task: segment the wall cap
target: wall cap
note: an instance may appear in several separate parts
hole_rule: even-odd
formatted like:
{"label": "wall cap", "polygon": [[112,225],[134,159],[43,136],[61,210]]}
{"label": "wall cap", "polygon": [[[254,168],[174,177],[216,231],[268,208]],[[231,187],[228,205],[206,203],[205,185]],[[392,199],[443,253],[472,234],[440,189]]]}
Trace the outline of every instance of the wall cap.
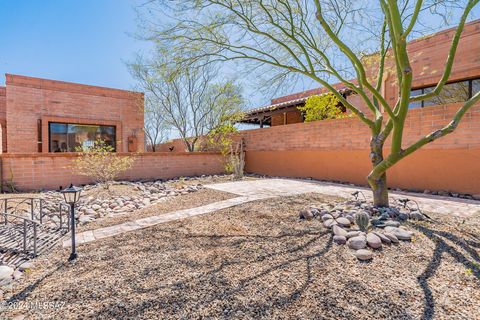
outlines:
{"label": "wall cap", "polygon": [[143,99],[144,93],[119,89],[97,86],[54,80],[19,75],[9,74],[5,74],[6,82],[6,86],[19,86],[42,89],[68,92],[91,95],[96,95],[100,96],[134,100],[135,99]]}

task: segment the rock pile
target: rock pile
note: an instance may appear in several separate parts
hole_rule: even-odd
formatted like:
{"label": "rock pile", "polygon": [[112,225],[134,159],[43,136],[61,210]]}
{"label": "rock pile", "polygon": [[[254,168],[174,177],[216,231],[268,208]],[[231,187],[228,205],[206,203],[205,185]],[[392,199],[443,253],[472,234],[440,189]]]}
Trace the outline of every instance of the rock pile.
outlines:
{"label": "rock pile", "polygon": [[[407,228],[401,225],[401,222],[409,219],[418,220],[424,220],[424,215],[419,211],[408,211],[407,209],[394,207],[386,208],[378,208],[359,200],[350,200],[345,202],[336,204],[325,204],[320,207],[304,209],[300,213],[300,219],[304,219],[309,220],[317,218],[322,220],[324,226],[332,231],[334,243],[341,245],[345,244],[351,249],[356,250],[355,255],[359,260],[365,261],[373,258],[373,252],[369,249],[381,249],[383,245],[388,245],[402,241],[410,241],[413,236],[413,232],[407,230]],[[355,224],[356,216],[362,213],[368,215],[369,228],[362,230]]]}
{"label": "rock pile", "polygon": [[[202,184],[176,187],[171,183],[167,184],[161,181],[147,182],[133,182],[124,181],[114,183],[117,184],[131,186],[134,192],[128,195],[102,197],[87,196],[81,197],[76,209],[78,220],[81,225],[103,217],[110,217],[131,212],[138,209],[144,208],[162,201],[169,197],[173,197],[197,191],[203,188]],[[59,220],[56,216],[50,214],[59,212],[58,205],[63,202],[63,197],[59,192],[49,191],[42,194],[40,197],[46,200],[42,209],[45,214],[55,220]],[[101,187],[94,185],[88,185],[84,187],[84,192]]]}

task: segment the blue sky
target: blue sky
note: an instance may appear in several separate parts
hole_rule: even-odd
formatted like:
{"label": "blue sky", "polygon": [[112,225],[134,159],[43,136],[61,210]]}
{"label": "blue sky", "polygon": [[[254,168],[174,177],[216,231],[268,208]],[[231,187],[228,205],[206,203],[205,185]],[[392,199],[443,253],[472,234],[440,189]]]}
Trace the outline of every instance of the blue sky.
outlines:
{"label": "blue sky", "polygon": [[133,7],[146,0],[0,0],[0,84],[4,84],[4,73],[10,73],[117,88],[130,89],[135,85],[127,69],[124,62],[132,59],[137,51],[146,51],[150,46],[146,43],[135,39],[128,34],[136,31],[136,15]]}
{"label": "blue sky", "polygon": [[[138,29],[134,7],[148,0],[0,0],[0,85],[4,84],[4,74],[9,73],[103,86],[124,89],[133,89],[135,84],[124,62],[134,59],[135,53],[148,52],[150,45],[131,36]],[[255,107],[268,103],[269,97],[263,95],[254,88],[244,88],[244,96],[249,100],[248,107]],[[477,19],[480,15],[480,7],[476,7],[471,17]],[[295,85],[291,91],[302,90],[301,85]]]}

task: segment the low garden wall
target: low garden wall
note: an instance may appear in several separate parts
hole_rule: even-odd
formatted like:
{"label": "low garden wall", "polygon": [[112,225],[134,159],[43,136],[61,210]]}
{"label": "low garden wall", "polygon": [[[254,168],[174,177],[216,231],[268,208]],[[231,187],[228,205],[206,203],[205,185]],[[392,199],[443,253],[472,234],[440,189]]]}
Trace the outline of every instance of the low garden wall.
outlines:
{"label": "low garden wall", "polygon": [[[311,177],[316,179],[349,182],[365,185],[367,175],[371,169],[369,157],[369,147],[370,133],[368,128],[355,117],[346,119],[328,120],[279,126],[269,128],[241,131],[246,147],[246,171],[252,173],[290,177]],[[388,177],[390,187],[417,190],[441,190],[471,194],[480,194],[480,106],[476,105],[468,112],[455,132],[428,145],[403,160],[390,169]],[[459,105],[427,107],[410,111],[406,123],[404,137],[404,148],[426,134],[442,127],[450,122]],[[389,142],[385,145],[388,149]]]}
{"label": "low garden wall", "polygon": [[[10,183],[14,185],[16,189],[23,191],[45,189],[56,189],[67,186],[71,183],[78,185],[92,182],[89,178],[75,174],[70,162],[78,155],[72,154],[54,154],[4,154],[0,156],[1,164],[1,178],[3,190],[8,191]],[[136,159],[132,168],[122,175],[121,179],[131,180],[148,179],[167,179],[177,177],[216,174],[224,173],[223,157],[218,153],[211,152],[197,153],[160,153],[141,153],[135,155]]]}

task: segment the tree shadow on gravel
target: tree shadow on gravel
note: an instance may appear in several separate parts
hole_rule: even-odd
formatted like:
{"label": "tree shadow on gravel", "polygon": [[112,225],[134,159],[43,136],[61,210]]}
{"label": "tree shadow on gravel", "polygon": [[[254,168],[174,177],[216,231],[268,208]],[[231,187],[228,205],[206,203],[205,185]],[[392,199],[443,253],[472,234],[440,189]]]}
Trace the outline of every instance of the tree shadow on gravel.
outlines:
{"label": "tree shadow on gravel", "polygon": [[[466,240],[455,235],[449,232],[438,230],[421,225],[416,224],[412,224],[412,226],[421,232],[436,244],[432,257],[428,265],[422,274],[416,278],[424,293],[425,303],[424,301],[423,319],[433,319],[435,312],[435,300],[431,289],[427,281],[434,276],[438,268],[441,266],[444,252],[448,254],[461,264],[468,270],[480,281],[480,266],[479,268],[480,257],[476,251],[471,247],[477,248],[480,247],[480,243],[470,240]],[[452,245],[446,242],[447,239],[462,249],[469,255],[467,256],[458,250]]]}
{"label": "tree shadow on gravel", "polygon": [[61,263],[44,275],[31,284],[27,286],[21,291],[17,293],[11,297],[7,300],[6,301],[7,304],[15,304],[13,303],[24,301],[32,291],[33,291],[45,280],[54,274],[61,269],[66,266],[66,263]]}
{"label": "tree shadow on gravel", "polygon": [[[165,289],[171,292],[166,296],[159,296],[154,299],[144,300],[139,304],[125,308],[118,308],[106,307],[94,314],[96,318],[111,317],[128,318],[140,315],[148,308],[164,308],[168,305],[172,317],[182,317],[180,312],[187,312],[183,315],[188,316],[187,310],[194,310],[221,301],[231,301],[242,295],[249,285],[255,285],[255,281],[270,275],[278,271],[288,269],[292,264],[304,262],[305,266],[303,271],[298,275],[302,278],[300,286],[285,294],[273,296],[271,301],[250,303],[246,306],[240,304],[229,310],[223,310],[223,317],[233,316],[240,313],[248,314],[254,310],[257,316],[265,316],[270,310],[287,306],[300,298],[311,282],[312,278],[312,260],[320,257],[330,250],[332,246],[332,237],[330,232],[325,231],[320,233],[304,232],[293,234],[283,234],[276,236],[255,235],[251,236],[217,235],[188,235],[193,238],[203,238],[214,240],[240,238],[231,243],[221,244],[228,246],[237,246],[239,242],[256,241],[260,238],[269,241],[280,240],[286,237],[293,237],[310,236],[311,238],[297,245],[279,250],[266,253],[255,258],[241,257],[232,257],[210,270],[188,278],[165,285],[160,285],[148,288],[137,287],[135,291],[141,293],[154,293]],[[287,257],[282,261],[276,262],[254,274],[243,278],[233,285],[226,279],[222,273],[224,269],[233,266],[248,268],[253,263],[258,263],[268,259],[275,259],[282,256]],[[186,298],[183,291],[197,290],[204,290],[210,288],[204,299],[194,301]],[[303,253],[321,243],[324,244],[322,248],[309,254]],[[212,242],[211,246],[219,246]]]}

